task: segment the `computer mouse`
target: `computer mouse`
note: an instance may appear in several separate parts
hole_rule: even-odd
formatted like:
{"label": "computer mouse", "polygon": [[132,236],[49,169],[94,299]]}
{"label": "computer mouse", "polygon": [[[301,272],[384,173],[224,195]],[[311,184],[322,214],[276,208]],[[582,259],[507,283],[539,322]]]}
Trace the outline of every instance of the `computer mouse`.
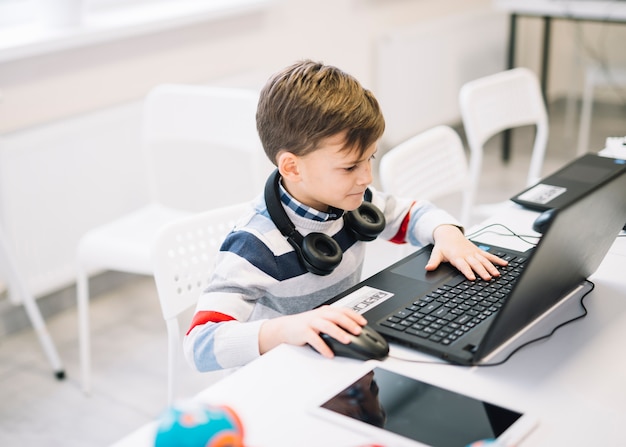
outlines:
{"label": "computer mouse", "polygon": [[326,342],[336,356],[346,357],[361,360],[368,360],[372,359],[381,360],[385,358],[389,352],[389,347],[388,343],[379,333],[366,324],[358,336],[352,335],[352,339],[347,345],[324,333],[320,334],[321,338]]}
{"label": "computer mouse", "polygon": [[549,226],[556,213],[557,209],[550,209],[541,213],[535,220],[533,224],[533,230],[541,234],[545,233]]}

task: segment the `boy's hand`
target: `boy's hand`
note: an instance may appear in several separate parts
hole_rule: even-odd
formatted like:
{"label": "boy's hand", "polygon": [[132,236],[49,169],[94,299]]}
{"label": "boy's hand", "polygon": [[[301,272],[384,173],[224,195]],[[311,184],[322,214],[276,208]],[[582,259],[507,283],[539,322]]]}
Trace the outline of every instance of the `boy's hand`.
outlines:
{"label": "boy's hand", "polygon": [[322,339],[319,334],[323,332],[341,342],[347,343],[350,341],[349,334],[359,335],[362,327],[367,323],[366,319],[350,309],[330,306],[323,306],[306,312],[269,319],[262,324],[259,335],[259,348],[261,355],[282,343],[286,343],[294,345],[303,345],[308,344],[325,357],[332,358],[334,353]]}
{"label": "boy's hand", "polygon": [[458,227],[451,225],[441,225],[435,229],[433,234],[435,242],[426,270],[431,271],[435,270],[442,262],[448,262],[454,266],[470,280],[475,280],[477,273],[483,280],[489,280],[500,275],[495,265],[504,266],[508,262],[479,248],[465,237]]}

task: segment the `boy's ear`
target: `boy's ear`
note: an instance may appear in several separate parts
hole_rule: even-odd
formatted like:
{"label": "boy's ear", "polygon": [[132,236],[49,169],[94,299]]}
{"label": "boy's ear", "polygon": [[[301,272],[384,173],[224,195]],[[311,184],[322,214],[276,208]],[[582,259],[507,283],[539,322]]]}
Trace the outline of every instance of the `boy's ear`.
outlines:
{"label": "boy's ear", "polygon": [[280,173],[283,178],[289,181],[295,181],[299,179],[298,158],[295,154],[287,151],[284,151],[278,154],[277,166]]}

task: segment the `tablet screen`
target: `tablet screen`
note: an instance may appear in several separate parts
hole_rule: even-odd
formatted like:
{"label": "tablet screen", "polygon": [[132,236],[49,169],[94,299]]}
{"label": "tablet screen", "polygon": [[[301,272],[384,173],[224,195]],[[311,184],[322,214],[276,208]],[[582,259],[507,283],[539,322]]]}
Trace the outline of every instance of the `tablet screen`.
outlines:
{"label": "tablet screen", "polygon": [[320,407],[413,440],[435,447],[462,447],[478,440],[487,439],[495,439],[515,423],[523,414],[423,382],[379,367],[375,367],[343,390],[322,404]]}

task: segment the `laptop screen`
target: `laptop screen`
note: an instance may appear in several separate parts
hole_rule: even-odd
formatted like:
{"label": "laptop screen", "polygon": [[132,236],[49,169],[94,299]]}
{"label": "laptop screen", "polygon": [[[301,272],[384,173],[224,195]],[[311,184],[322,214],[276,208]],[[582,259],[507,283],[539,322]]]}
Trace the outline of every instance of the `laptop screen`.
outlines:
{"label": "laptop screen", "polygon": [[608,251],[626,220],[626,175],[623,173],[600,185],[563,208],[556,210],[546,232],[529,258],[527,266],[520,276],[518,283],[501,311],[497,316],[478,351],[487,353],[549,308],[593,273],[598,267]]}

